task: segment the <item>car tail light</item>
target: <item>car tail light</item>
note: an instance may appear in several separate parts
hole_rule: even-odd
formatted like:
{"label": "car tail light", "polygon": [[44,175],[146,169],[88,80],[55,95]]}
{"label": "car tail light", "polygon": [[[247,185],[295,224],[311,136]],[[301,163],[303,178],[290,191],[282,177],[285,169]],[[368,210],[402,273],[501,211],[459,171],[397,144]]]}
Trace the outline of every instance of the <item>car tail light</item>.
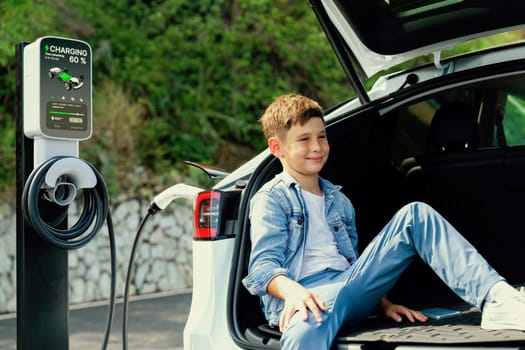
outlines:
{"label": "car tail light", "polygon": [[221,192],[213,191],[206,191],[198,194],[195,204],[194,221],[194,239],[205,240],[212,240],[217,238],[219,229],[219,220],[221,196]]}

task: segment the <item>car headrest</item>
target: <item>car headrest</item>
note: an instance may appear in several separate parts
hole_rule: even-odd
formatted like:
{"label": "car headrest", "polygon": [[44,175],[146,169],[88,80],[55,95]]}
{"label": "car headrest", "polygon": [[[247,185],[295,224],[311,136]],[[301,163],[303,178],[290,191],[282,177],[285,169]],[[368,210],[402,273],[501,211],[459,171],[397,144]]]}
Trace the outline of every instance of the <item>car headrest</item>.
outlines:
{"label": "car headrest", "polygon": [[428,142],[433,146],[443,151],[463,149],[469,149],[476,148],[478,141],[478,126],[474,110],[467,105],[462,103],[451,103],[440,106],[435,113],[428,130]]}

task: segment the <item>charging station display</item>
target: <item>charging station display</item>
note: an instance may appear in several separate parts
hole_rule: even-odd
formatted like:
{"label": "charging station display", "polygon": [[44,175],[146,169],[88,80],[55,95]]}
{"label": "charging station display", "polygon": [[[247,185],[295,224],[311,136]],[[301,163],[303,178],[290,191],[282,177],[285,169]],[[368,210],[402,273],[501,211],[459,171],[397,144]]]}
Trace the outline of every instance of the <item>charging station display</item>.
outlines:
{"label": "charging station display", "polygon": [[77,40],[55,37],[43,37],[25,47],[24,62],[24,88],[25,92],[24,105],[25,122],[24,131],[27,137],[35,137],[39,136],[57,139],[82,140],[89,138],[92,132],[91,103],[92,94],[91,49],[87,43]]}

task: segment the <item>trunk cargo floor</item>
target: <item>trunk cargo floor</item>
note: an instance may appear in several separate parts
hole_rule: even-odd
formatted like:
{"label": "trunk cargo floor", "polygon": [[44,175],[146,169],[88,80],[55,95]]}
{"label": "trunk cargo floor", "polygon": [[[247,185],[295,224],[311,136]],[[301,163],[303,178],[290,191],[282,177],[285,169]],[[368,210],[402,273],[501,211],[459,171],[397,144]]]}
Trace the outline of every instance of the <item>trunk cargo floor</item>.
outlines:
{"label": "trunk cargo floor", "polygon": [[[439,293],[439,297],[435,296],[433,300],[433,305],[429,305],[427,300],[418,302],[414,298],[411,308],[418,309],[439,306],[460,311],[459,316],[438,320],[428,318],[427,322],[419,322],[411,323],[407,321],[399,323],[379,317],[371,317],[366,321],[357,325],[343,327],[338,334],[336,342],[340,344],[358,344],[382,342],[396,346],[404,344],[409,345],[419,344],[426,345],[457,345],[461,346],[484,345],[488,347],[500,347],[504,342],[507,346],[514,345],[525,348],[525,331],[503,330],[485,330],[480,328],[481,318],[480,310],[467,304],[452,294],[447,295]],[[259,330],[277,339],[282,335],[275,328],[271,328],[266,325],[260,325]],[[525,287],[521,284],[515,288]]]}
{"label": "trunk cargo floor", "polygon": [[517,342],[521,341],[525,342],[525,332],[521,331],[501,330],[484,330],[480,328],[481,316],[481,312],[475,308],[463,310],[461,315],[451,318],[440,320],[434,320],[430,319],[424,323],[413,323],[405,322],[400,324],[379,318],[370,320],[360,325],[349,328],[343,329],[338,336],[338,341],[357,342],[373,342],[380,341],[397,343],[442,344],[462,344],[504,342]]}

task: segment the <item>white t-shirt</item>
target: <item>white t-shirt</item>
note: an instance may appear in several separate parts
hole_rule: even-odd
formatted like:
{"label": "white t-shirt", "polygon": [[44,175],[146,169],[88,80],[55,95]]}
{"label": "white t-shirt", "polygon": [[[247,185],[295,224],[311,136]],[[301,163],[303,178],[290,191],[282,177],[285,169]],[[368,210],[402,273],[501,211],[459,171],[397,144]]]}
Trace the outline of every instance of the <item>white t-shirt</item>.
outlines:
{"label": "white t-shirt", "polygon": [[308,231],[306,235],[306,245],[301,272],[298,280],[324,270],[328,268],[339,271],[344,271],[350,266],[349,262],[339,253],[335,240],[326,220],[324,197],[306,191],[302,191],[306,204],[309,218],[308,227]]}

